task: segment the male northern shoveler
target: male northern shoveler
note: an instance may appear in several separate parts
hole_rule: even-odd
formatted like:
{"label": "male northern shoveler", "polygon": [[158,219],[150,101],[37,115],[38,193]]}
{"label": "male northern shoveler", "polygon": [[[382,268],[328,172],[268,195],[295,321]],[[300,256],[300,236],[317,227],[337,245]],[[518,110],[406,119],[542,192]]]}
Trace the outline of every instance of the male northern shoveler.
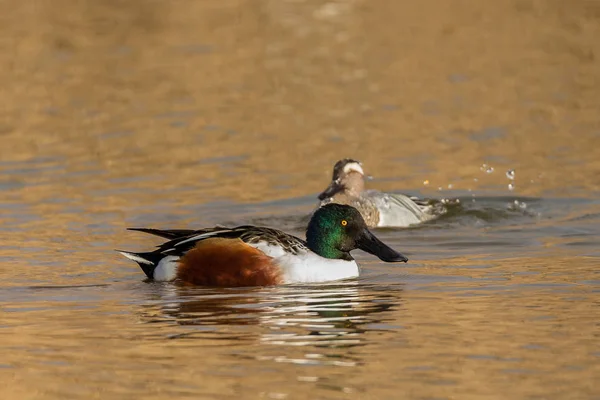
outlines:
{"label": "male northern shoveler", "polygon": [[120,251],[124,256],[138,263],[148,278],[160,281],[178,280],[186,283],[205,286],[261,286],[291,283],[315,283],[355,277],[359,276],[359,267],[349,252],[358,248],[375,255],[385,262],[407,262],[407,258],[389,247],[374,236],[368,229],[360,213],[350,205],[330,204],[320,208],[313,214],[306,231],[306,241],[274,229],[249,225],[232,228],[217,227],[198,230],[162,230],[142,228],[129,228],[170,239],[153,252],[139,253]]}
{"label": "male northern shoveler", "polygon": [[436,200],[420,199],[400,194],[385,193],[374,190],[365,190],[364,173],[361,162],[348,158],[340,160],[335,164],[331,183],[318,197],[321,206],[329,203],[346,204],[355,207],[362,215],[368,227],[403,227],[427,221],[446,212],[445,208]]}

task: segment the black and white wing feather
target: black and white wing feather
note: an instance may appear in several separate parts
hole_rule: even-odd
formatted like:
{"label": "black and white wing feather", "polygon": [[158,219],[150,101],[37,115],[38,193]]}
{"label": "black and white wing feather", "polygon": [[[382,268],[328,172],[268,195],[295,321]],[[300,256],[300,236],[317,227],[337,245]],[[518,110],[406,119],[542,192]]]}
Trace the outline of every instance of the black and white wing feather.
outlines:
{"label": "black and white wing feather", "polygon": [[163,230],[144,228],[136,228],[130,229],[159,236],[170,240],[160,245],[155,252],[167,255],[182,255],[194,247],[200,241],[211,238],[239,239],[246,243],[253,245],[260,244],[275,246],[279,246],[287,252],[293,254],[308,250],[305,241],[294,236],[275,229],[249,225],[232,228],[220,227],[208,228],[194,231],[192,230]]}

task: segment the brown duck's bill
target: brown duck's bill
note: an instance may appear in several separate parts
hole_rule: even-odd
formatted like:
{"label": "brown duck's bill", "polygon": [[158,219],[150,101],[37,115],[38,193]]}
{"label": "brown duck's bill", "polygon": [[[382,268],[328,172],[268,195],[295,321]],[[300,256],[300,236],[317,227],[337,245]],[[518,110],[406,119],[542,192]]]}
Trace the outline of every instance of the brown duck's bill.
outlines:
{"label": "brown duck's bill", "polygon": [[368,230],[364,229],[362,233],[356,242],[356,246],[360,249],[372,254],[376,256],[383,261],[388,262],[407,262],[408,258],[388,246],[376,237]]}
{"label": "brown duck's bill", "polygon": [[321,193],[317,196],[319,200],[323,200],[325,199],[333,196],[340,191],[343,190],[343,186],[336,182],[337,181],[332,181],[328,187]]}

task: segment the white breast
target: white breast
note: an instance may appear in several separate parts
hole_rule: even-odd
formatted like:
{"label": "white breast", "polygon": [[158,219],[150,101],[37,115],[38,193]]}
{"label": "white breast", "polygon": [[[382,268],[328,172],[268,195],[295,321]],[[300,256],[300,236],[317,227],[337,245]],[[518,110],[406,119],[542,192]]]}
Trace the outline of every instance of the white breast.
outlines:
{"label": "white breast", "polygon": [[277,265],[282,269],[284,276],[284,283],[311,283],[324,282],[357,277],[359,276],[359,268],[355,260],[345,261],[347,260],[327,259],[309,251],[302,251],[296,255],[285,252],[282,247],[263,243],[250,244],[254,247],[262,251],[267,255],[274,258]]}

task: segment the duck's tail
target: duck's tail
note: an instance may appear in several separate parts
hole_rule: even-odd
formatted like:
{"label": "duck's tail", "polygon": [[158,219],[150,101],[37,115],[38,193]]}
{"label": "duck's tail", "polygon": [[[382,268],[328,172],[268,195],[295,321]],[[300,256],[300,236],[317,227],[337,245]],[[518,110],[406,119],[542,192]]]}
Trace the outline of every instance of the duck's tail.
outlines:
{"label": "duck's tail", "polygon": [[127,258],[134,261],[138,263],[138,264],[149,279],[154,279],[154,272],[159,262],[159,261],[165,256],[157,252],[137,253],[119,250],[115,250]]}

